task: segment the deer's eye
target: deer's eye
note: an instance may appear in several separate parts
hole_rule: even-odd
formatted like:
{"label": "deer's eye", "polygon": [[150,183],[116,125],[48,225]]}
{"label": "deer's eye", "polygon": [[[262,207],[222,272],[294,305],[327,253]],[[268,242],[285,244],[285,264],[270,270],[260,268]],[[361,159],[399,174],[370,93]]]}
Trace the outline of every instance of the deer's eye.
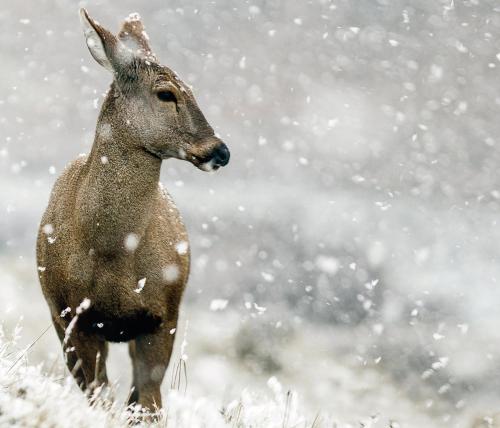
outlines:
{"label": "deer's eye", "polygon": [[170,91],[166,90],[167,91],[161,91],[157,92],[157,96],[161,101],[166,102],[172,102],[177,103],[177,99],[174,93]]}

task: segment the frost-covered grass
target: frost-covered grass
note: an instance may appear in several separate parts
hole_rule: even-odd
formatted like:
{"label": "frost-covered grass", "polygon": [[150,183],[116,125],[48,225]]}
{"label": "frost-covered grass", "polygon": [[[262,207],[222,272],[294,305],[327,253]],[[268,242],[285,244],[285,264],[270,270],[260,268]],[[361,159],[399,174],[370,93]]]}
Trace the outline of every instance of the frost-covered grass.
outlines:
{"label": "frost-covered grass", "polygon": [[[22,348],[19,344],[22,340],[21,328],[16,327],[11,335],[0,331],[0,426],[31,427],[122,427],[127,425],[189,428],[204,427],[306,428],[319,427],[351,428],[359,426],[383,427],[398,426],[395,421],[413,419],[415,424],[405,424],[400,426],[439,426],[426,416],[419,414],[410,402],[403,397],[398,397],[398,393],[387,380],[373,373],[362,375],[362,379],[348,368],[320,363],[323,358],[319,355],[310,358],[313,364],[302,366],[297,373],[298,379],[310,379],[305,385],[316,380],[319,393],[325,395],[312,413],[309,404],[298,392],[289,390],[274,376],[269,376],[260,389],[257,382],[251,382],[244,368],[227,362],[227,367],[220,368],[206,357],[198,353],[194,359],[192,370],[188,368],[189,374],[189,384],[184,383],[184,372],[177,378],[175,360],[164,382],[165,408],[159,414],[159,419],[153,423],[138,408],[130,409],[123,404],[123,391],[127,386],[115,380],[109,387],[102,390],[89,401],[76,386],[73,380],[59,362],[49,361],[35,365],[30,362],[30,352],[40,345],[38,338]],[[223,394],[203,394],[207,389],[207,378],[217,392],[222,385],[232,383],[239,385],[246,382],[249,386],[241,390],[231,398],[222,398]],[[317,379],[317,375],[327,378],[329,373],[338,380],[336,395]],[[288,353],[296,346],[308,345],[302,341],[285,347],[283,352]],[[367,401],[382,411],[368,413]],[[341,409],[339,418],[332,416],[331,409]],[[378,391],[379,399],[365,399]],[[350,409],[352,417],[345,417],[346,409]],[[111,359],[109,366],[119,366]],[[330,401],[332,406],[319,407]],[[122,359],[119,365],[123,372],[124,367]],[[398,407],[393,407],[397,399]]]}
{"label": "frost-covered grass", "polygon": [[[208,300],[204,305],[183,303],[178,342],[175,346],[173,359],[165,378],[162,391],[166,406],[159,425],[186,427],[351,427],[368,426],[386,428],[391,425],[409,428],[426,427],[483,428],[498,410],[494,395],[479,380],[477,392],[450,396],[447,381],[451,363],[429,355],[429,362],[418,362],[422,354],[414,344],[415,339],[403,325],[387,325],[383,332],[370,324],[355,326],[320,325],[289,317],[277,307],[269,305],[264,313],[252,310],[249,314]],[[69,376],[63,364],[61,348],[51,325],[45,302],[29,271],[32,261],[1,259],[0,276],[3,298],[0,302],[0,312],[5,333],[0,335],[0,426],[124,426],[132,417],[123,404],[128,393],[131,367],[126,345],[112,345],[107,365],[114,401],[109,402],[107,392],[91,406]],[[174,381],[176,364],[182,349],[187,356],[187,385],[183,373],[180,386]],[[432,325],[421,324],[415,331],[419,337],[431,337],[435,331]],[[22,333],[15,326],[21,317]],[[422,366],[432,368],[432,372],[420,370]],[[179,391],[169,390],[173,382]],[[391,341],[402,345],[395,349]],[[464,337],[459,331],[457,341]]]}
{"label": "frost-covered grass", "polygon": [[54,426],[73,426],[78,427],[91,426],[123,426],[127,420],[127,416],[122,410],[112,406],[108,411],[101,407],[102,401],[96,401],[94,405],[89,405],[84,395],[75,390],[72,380],[67,376],[62,377],[46,371],[42,364],[36,366],[30,365],[27,361],[27,349],[20,350],[16,348],[17,336],[8,341],[2,332],[0,339],[0,426],[16,426],[31,427]]}
{"label": "frost-covered grass", "polygon": [[90,400],[76,387],[72,378],[68,375],[57,375],[53,369],[48,369],[42,364],[30,365],[27,348],[17,349],[18,329],[10,339],[2,331],[0,335],[0,426],[36,427],[122,427],[126,425],[191,428],[203,427],[287,427],[332,426],[331,419],[319,415],[312,421],[300,414],[300,406],[296,395],[284,389],[274,376],[268,380],[269,393],[265,396],[247,391],[243,391],[238,399],[231,401],[225,406],[221,406],[207,398],[196,398],[180,390],[172,389],[167,394],[165,407],[154,422],[138,408],[128,408],[118,400],[114,400],[116,384],[97,392]]}
{"label": "frost-covered grass", "polygon": [[[414,386],[420,384],[435,385],[421,378],[420,364],[409,365],[406,355],[394,353],[390,340],[406,343],[410,355],[417,352],[407,331],[387,327],[382,335],[374,334],[370,325],[354,327],[324,326],[289,317],[277,307],[268,305],[266,312],[235,310],[229,306],[210,311],[211,301],[207,300],[204,305],[183,303],[178,342],[175,346],[173,359],[165,378],[162,391],[168,411],[164,416],[171,426],[223,426],[282,427],[284,420],[291,427],[331,427],[335,421],[338,427],[359,426],[360,421],[385,428],[393,421],[406,428],[447,426],[470,428],[472,419],[494,413],[498,409],[493,395],[479,392],[474,400],[472,394],[465,395],[465,407],[458,401],[447,401],[447,393],[437,395],[426,388],[419,397]],[[97,403],[91,408],[64,368],[60,344],[51,326],[47,307],[29,269],[34,263],[29,260],[4,259],[0,262],[0,280],[3,298],[0,302],[0,311],[5,332],[0,341],[1,356],[0,361],[1,426],[14,415],[25,418],[17,421],[16,426],[36,426],[37,418],[51,417],[60,411],[59,426],[64,426],[65,414],[75,418],[71,426],[123,425],[129,417],[123,405],[129,389],[131,368],[126,345],[111,345],[107,368],[116,402],[105,412]],[[187,385],[181,384],[180,393],[169,391],[184,338],[188,341],[183,352],[187,355]],[[14,327],[20,318],[23,330],[20,334]],[[419,330],[419,334],[430,335],[434,330]],[[436,381],[437,369],[430,379]],[[435,383],[437,389],[446,383]],[[34,424],[28,423],[29,418],[34,418]],[[23,387],[28,393],[18,392]],[[39,396],[40,389],[47,395]],[[447,366],[439,369],[445,373]],[[383,342],[388,350],[380,347]]]}

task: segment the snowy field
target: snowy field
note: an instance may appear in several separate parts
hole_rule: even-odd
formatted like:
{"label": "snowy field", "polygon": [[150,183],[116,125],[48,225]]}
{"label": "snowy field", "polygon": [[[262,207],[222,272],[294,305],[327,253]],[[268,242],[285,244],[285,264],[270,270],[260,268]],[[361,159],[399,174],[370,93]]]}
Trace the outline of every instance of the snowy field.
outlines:
{"label": "snowy field", "polygon": [[[112,345],[109,360],[111,387],[91,407],[68,376],[38,283],[34,253],[36,231],[52,185],[68,161],[91,148],[97,114],[111,77],[91,59],[79,27],[77,8],[83,6],[104,25],[116,32],[122,19],[134,10],[140,12],[158,57],[194,88],[200,107],[232,152],[229,166],[209,176],[182,161],[164,161],[161,180],[178,205],[188,229],[193,257],[191,276],[183,304],[174,355],[162,389],[167,405],[158,425],[180,427],[320,427],[483,428],[500,426],[500,286],[500,167],[500,4],[495,0],[404,0],[218,1],[172,0],[102,2],[98,1],[42,0],[35,2],[0,2],[2,68],[0,72],[0,395],[0,426],[122,426],[136,416],[124,410],[131,370],[125,345]],[[176,375],[182,348],[187,357],[186,371]]]}

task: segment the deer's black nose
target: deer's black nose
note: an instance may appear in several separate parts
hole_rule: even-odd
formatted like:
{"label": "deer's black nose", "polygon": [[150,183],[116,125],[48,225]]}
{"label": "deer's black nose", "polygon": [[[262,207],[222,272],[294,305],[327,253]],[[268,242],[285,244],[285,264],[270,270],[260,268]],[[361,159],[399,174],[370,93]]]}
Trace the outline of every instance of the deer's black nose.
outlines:
{"label": "deer's black nose", "polygon": [[230,157],[230,153],[228,147],[223,143],[222,143],[214,149],[212,158],[214,162],[215,165],[220,166],[224,166],[228,164]]}

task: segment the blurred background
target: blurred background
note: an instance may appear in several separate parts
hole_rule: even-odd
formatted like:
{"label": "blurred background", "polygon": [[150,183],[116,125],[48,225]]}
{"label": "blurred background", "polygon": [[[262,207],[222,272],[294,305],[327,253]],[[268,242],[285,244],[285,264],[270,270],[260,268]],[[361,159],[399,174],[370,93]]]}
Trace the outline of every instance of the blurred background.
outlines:
{"label": "blurred background", "polygon": [[[179,160],[164,161],[161,178],[182,213],[190,235],[193,263],[176,345],[176,356],[184,339],[190,393],[228,403],[244,390],[264,394],[276,377],[284,389],[291,389],[311,419],[321,411],[346,424],[377,414],[380,426],[429,427],[477,427],[500,409],[500,262],[499,258],[500,140],[500,4],[495,0],[263,0],[241,1],[150,0],[94,1],[47,0],[15,2],[0,2],[1,53],[0,86],[0,314],[6,334],[21,320],[23,341],[30,344],[51,322],[36,276],[35,243],[37,228],[54,181],[71,159],[90,151],[98,112],[112,77],[92,60],[80,29],[77,11],[82,5],[103,25],[116,33],[129,12],[140,12],[157,56],[193,87],[202,111],[232,151],[229,166],[210,176]],[[63,368],[60,346],[52,329],[30,350],[30,361]],[[109,366],[125,397],[131,373],[124,345],[113,345]]]}

